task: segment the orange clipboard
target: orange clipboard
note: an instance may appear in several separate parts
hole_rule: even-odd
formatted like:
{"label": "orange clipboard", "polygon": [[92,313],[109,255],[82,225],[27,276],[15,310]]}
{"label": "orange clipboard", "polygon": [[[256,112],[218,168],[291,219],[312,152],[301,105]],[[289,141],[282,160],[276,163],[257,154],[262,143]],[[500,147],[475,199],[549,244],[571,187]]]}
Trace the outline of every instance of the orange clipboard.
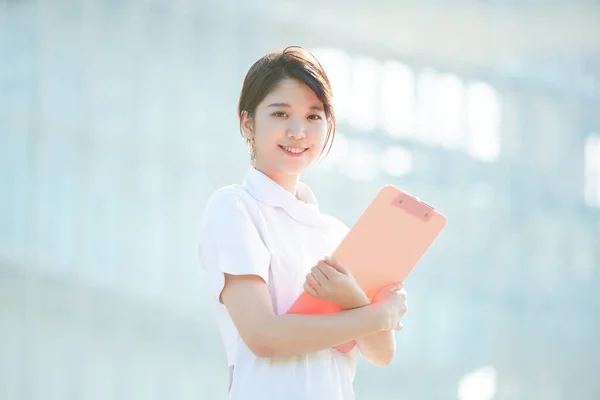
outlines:
{"label": "orange clipboard", "polygon": [[[445,226],[447,218],[435,210],[431,206],[391,185],[387,185],[381,189],[356,222],[334,252],[332,256],[349,269],[370,300],[383,288],[394,283],[403,282]],[[314,298],[304,291],[286,313],[291,314],[326,314],[342,311],[338,305]],[[346,353],[354,347],[355,340],[335,347],[339,351]]]}

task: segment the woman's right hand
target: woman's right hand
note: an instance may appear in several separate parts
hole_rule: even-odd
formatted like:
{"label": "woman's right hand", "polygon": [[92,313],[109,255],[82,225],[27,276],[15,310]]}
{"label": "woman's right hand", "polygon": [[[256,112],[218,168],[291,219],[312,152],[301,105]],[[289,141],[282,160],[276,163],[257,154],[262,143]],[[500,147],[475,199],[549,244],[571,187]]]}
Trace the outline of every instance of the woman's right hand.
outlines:
{"label": "woman's right hand", "polygon": [[384,330],[400,330],[404,327],[400,320],[407,310],[407,295],[403,287],[402,283],[397,283],[384,288],[377,293],[372,302],[376,307],[380,307],[383,311],[384,325]]}

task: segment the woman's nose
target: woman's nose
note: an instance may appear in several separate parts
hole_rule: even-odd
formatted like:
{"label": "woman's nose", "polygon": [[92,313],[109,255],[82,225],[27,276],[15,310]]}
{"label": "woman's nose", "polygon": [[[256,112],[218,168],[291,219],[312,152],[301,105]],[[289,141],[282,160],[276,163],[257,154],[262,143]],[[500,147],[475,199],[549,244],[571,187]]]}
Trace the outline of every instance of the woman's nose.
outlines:
{"label": "woman's nose", "polygon": [[288,127],[287,135],[290,137],[297,139],[301,139],[306,137],[306,130],[304,125],[302,121],[294,120],[290,121],[290,125]]}

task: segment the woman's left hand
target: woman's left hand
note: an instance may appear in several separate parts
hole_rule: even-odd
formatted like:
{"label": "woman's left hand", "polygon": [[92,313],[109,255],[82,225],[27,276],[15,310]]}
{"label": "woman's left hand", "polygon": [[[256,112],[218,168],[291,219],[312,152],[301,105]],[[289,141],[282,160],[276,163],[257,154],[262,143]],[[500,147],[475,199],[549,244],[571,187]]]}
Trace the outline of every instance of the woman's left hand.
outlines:
{"label": "woman's left hand", "polygon": [[320,261],[312,268],[310,273],[306,275],[306,279],[304,285],[304,290],[314,297],[333,303],[337,304],[344,309],[360,307],[370,304],[368,297],[360,287],[348,269],[334,259],[326,256],[325,259]]}

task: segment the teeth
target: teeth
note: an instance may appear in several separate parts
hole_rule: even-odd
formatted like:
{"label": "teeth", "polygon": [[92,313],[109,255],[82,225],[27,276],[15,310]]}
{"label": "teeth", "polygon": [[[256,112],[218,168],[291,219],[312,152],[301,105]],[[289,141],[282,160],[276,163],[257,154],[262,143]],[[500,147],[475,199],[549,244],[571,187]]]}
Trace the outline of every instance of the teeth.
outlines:
{"label": "teeth", "polygon": [[306,149],[294,148],[290,147],[282,146],[286,151],[297,154],[302,152]]}

